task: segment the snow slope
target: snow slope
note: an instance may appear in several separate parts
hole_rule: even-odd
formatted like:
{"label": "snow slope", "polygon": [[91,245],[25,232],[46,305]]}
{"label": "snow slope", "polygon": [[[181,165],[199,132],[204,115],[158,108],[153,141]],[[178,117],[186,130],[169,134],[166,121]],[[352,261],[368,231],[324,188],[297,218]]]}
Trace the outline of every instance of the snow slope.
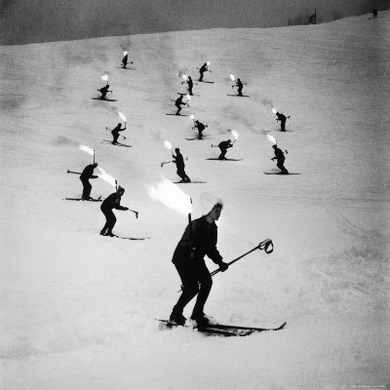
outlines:
{"label": "snow slope", "polygon": [[[369,14],[320,25],[264,29],[220,29],[104,38],[77,41],[1,47],[0,103],[1,107],[1,203],[0,388],[13,389],[347,389],[365,386],[389,387],[389,185],[388,80],[390,72],[389,26],[390,11],[384,11],[374,21]],[[147,189],[164,178],[177,181],[173,164],[159,165],[171,157],[163,143],[167,139],[187,157],[186,171],[193,180],[203,180],[208,183],[179,186],[193,201],[193,219],[201,215],[199,196],[205,191],[223,198],[225,205],[219,224],[219,250],[228,262],[270,237],[276,248],[270,256],[258,251],[236,263],[226,272],[217,276],[205,311],[220,321],[273,327],[287,320],[289,325],[282,332],[257,334],[244,338],[213,338],[183,329],[161,331],[154,317],[167,317],[177,299],[180,282],[170,258],[187,222],[187,217],[149,198]],[[141,212],[138,220],[129,212],[116,212],[118,221],[114,231],[125,236],[149,236],[149,241],[127,241],[99,236],[104,220],[97,203],[63,201],[64,196],[80,196],[82,187],[77,175],[66,174],[67,170],[81,171],[93,159],[77,147],[81,144],[94,148],[99,165],[127,190],[121,203]],[[197,68],[209,60],[212,71],[204,78],[216,83],[195,85],[189,109],[183,110],[208,124],[208,139],[187,141],[192,134],[190,118],[164,115],[175,112],[172,100],[186,90],[177,74],[183,70],[197,80]],[[288,149],[286,167],[298,176],[266,176],[263,171],[276,170],[269,134],[276,138],[281,149]],[[245,159],[239,162],[208,161],[218,150],[209,146],[231,137],[231,128],[241,135],[227,156]],[[118,111],[127,116],[126,142],[133,146],[125,149],[101,141],[111,137],[105,127],[114,127],[119,122]],[[116,103],[90,100],[103,83],[100,76],[107,73]],[[230,74],[240,77],[250,98],[232,97]],[[105,180],[93,180],[92,196],[107,196],[114,190]],[[281,133],[271,110],[273,106],[290,117],[286,133]],[[123,50],[129,50],[135,69],[126,71],[119,68]],[[184,313],[190,316],[192,302]]]}

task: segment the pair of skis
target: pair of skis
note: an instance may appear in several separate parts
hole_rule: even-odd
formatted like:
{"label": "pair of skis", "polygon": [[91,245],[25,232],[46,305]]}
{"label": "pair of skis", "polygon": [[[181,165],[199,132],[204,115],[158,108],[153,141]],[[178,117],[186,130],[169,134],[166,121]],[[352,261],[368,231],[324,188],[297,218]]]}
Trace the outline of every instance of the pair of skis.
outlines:
{"label": "pair of skis", "polygon": [[[255,333],[283,330],[287,323],[286,321],[278,327],[274,328],[269,328],[246,326],[242,326],[226,324],[210,324],[202,326],[192,326],[192,328],[202,333],[209,335],[223,336],[227,337],[236,336],[248,336]],[[164,327],[172,328],[180,326],[168,321],[170,320],[159,319],[157,320],[166,326]],[[191,325],[183,325],[187,328],[191,328]]]}

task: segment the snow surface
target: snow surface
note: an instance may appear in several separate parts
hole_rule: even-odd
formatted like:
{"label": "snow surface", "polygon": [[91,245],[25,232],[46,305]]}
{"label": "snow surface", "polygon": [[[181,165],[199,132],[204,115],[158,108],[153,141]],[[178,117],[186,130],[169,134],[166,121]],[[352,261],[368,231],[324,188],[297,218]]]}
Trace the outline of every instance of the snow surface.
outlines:
{"label": "snow surface", "polygon": [[[374,20],[368,14],[319,25],[264,29],[220,29],[104,38],[77,41],[1,47],[1,202],[0,389],[224,389],[343,389],[390,386],[389,321],[389,138],[390,11],[384,11]],[[232,266],[226,273],[216,275],[206,311],[219,321],[260,326],[276,326],[285,321],[289,323],[283,331],[238,338],[207,337],[189,329],[161,330],[155,318],[167,318],[178,297],[179,279],[170,258],[187,222],[187,217],[148,197],[148,187],[161,181],[161,177],[177,181],[174,164],[159,165],[171,157],[163,143],[167,139],[187,156],[186,171],[193,180],[205,180],[205,184],[179,185],[193,200],[193,219],[201,216],[199,197],[205,191],[220,197],[226,202],[219,224],[219,250],[228,262],[270,237],[276,247],[271,256],[257,250]],[[79,176],[66,173],[68,169],[80,172],[93,158],[77,147],[81,144],[94,148],[99,165],[127,189],[121,203],[140,212],[139,220],[130,212],[116,211],[118,221],[114,231],[125,236],[149,236],[149,241],[126,241],[99,236],[104,219],[97,203],[63,201],[64,197],[81,195]],[[177,73],[184,70],[197,80],[197,68],[209,60],[212,71],[204,77],[216,83],[195,85],[189,109],[183,110],[208,124],[208,139],[191,141],[191,118],[164,115],[175,111],[171,100],[186,89]],[[263,171],[276,170],[269,134],[276,138],[281,149],[288,149],[286,167],[299,176],[266,176]],[[126,140],[133,147],[124,149],[101,141],[111,137],[106,129],[119,123],[118,110],[128,117]],[[231,137],[231,128],[241,135],[227,157],[245,159],[239,162],[206,161],[218,152],[209,146]],[[90,100],[101,85],[106,71],[116,103]],[[240,77],[250,98],[233,98],[229,74]],[[114,190],[105,180],[93,180],[92,196],[107,196]],[[291,116],[287,123],[288,133],[280,132],[271,107]],[[123,50],[129,50],[135,70],[119,69]],[[191,302],[184,313],[190,316]]]}

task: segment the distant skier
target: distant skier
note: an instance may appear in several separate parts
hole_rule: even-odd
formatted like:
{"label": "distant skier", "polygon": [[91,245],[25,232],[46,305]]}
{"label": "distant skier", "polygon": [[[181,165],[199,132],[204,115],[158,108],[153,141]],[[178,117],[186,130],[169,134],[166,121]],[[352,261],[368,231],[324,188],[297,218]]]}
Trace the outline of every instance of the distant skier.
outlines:
{"label": "distant skier", "polygon": [[108,92],[112,93],[113,92],[109,90],[109,86],[110,87],[108,83],[106,85],[98,90],[101,94],[101,99],[105,99],[106,96]]}
{"label": "distant skier", "polygon": [[204,307],[212,287],[212,280],[204,258],[207,255],[213,262],[217,264],[222,272],[228,270],[228,264],[224,262],[217,248],[217,225],[214,223],[219,219],[223,206],[222,201],[207,194],[202,194],[201,199],[203,216],[191,222],[186,228],[174,252],[172,261],[176,268],[182,282],[182,293],[174,307],[170,316],[169,322],[176,325],[184,325],[186,321],[183,311],[187,304],[197,295],[196,301],[192,312],[191,319],[195,321],[198,326],[207,325],[210,321],[204,312]]}
{"label": "distant skier", "polygon": [[278,148],[276,144],[274,145],[273,145],[275,156],[270,160],[277,160],[277,167],[281,170],[281,174],[289,174],[288,170],[284,167],[285,156],[282,150]]}
{"label": "distant skier", "polygon": [[191,182],[190,178],[189,178],[185,172],[185,165],[183,156],[180,152],[180,148],[175,148],[175,153],[177,154],[172,154],[173,160],[173,161],[176,165],[177,171],[177,175],[181,178],[181,182]]}
{"label": "distant skier", "polygon": [[[191,77],[189,76],[188,75],[186,81],[188,88],[188,94],[191,96],[193,96],[193,81]],[[182,84],[184,83],[183,81]]]}
{"label": "distant skier", "polygon": [[377,9],[373,9],[372,14],[373,12],[373,18],[377,18],[378,17],[378,13]]}
{"label": "distant skier", "polygon": [[182,106],[187,106],[188,104],[188,100],[187,102],[183,102],[184,95],[180,95],[176,100],[175,103],[176,108],[177,106],[177,113],[176,111],[175,115],[181,115],[180,112],[182,110]]}
{"label": "distant skier", "polygon": [[118,143],[117,141],[120,135],[119,132],[126,130],[126,121],[125,124],[123,128],[121,127],[121,123],[117,123],[119,124],[111,131],[113,138],[112,144],[114,144],[114,145]]}
{"label": "distant skier", "polygon": [[203,134],[202,134],[206,127],[207,129],[208,125],[205,125],[198,120],[194,120],[194,125],[193,129],[198,131],[198,139],[202,139],[203,138]]}
{"label": "distant skier", "polygon": [[[218,146],[221,152],[218,158],[219,160],[223,160],[227,158],[225,156],[226,154],[228,149],[234,146],[230,139],[229,140],[220,142],[217,146]],[[213,144],[212,146],[214,146]]]}
{"label": "distant skier", "polygon": [[284,114],[277,112],[276,111],[277,120],[276,118],[277,123],[279,120],[281,123],[281,131],[286,131],[286,129],[285,127],[287,118],[290,118],[290,116],[286,117]]}
{"label": "distant skier", "polygon": [[122,60],[122,67],[125,68],[126,68],[126,67],[128,63],[128,52],[126,52],[125,51],[124,56]]}
{"label": "distant skier", "polygon": [[106,223],[100,233],[100,235],[107,236],[115,236],[112,232],[117,220],[113,212],[113,209],[121,210],[125,211],[129,209],[120,205],[121,198],[126,190],[120,186],[119,186],[116,192],[115,192],[110,195],[102,202],[101,209],[106,219]]}
{"label": "distant skier", "polygon": [[239,96],[243,96],[242,92],[243,88],[243,84],[240,79],[241,78],[237,78],[237,80],[235,82],[238,89],[238,94]]}
{"label": "distant skier", "polygon": [[80,176],[80,179],[83,185],[82,201],[83,200],[91,200],[90,193],[91,195],[92,186],[89,181],[89,179],[96,179],[99,177],[95,175],[94,174],[94,169],[99,165],[96,163],[88,165],[87,165],[82,172]]}
{"label": "distant skier", "polygon": [[199,81],[202,82],[203,80],[204,74],[207,70],[208,72],[208,63],[204,63],[200,69],[199,70],[200,76]]}

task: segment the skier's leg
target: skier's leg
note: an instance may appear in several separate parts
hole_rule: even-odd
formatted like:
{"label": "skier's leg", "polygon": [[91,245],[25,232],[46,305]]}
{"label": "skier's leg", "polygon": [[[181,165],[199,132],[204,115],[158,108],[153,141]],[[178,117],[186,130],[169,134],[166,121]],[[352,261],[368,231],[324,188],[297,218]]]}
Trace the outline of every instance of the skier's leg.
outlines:
{"label": "skier's leg", "polygon": [[197,275],[200,286],[199,292],[196,301],[191,318],[196,320],[197,318],[200,319],[204,317],[204,307],[207,300],[212,287],[213,282],[208,269],[204,261],[197,264]]}

